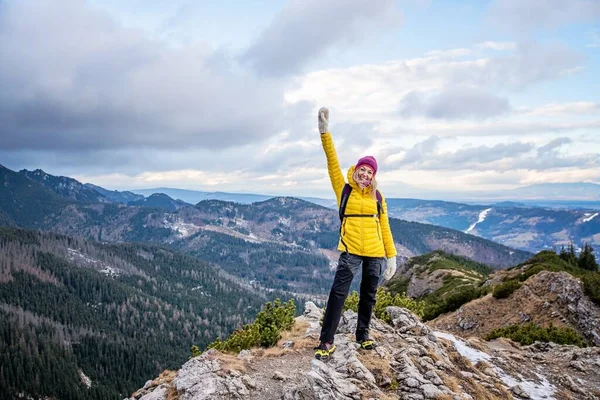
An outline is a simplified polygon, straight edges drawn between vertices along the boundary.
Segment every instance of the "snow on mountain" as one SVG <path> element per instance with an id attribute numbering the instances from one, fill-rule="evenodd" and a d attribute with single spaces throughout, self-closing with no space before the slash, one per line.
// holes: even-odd
<path id="1" fill-rule="evenodd" d="M 470 225 L 470 226 L 465 232 L 465 233 L 469 233 L 470 232 L 474 229 L 476 225 L 484 221 L 487 216 L 487 215 L 492 209 L 491 207 L 480 212 L 479 216 L 478 221 Z"/>
<path id="2" fill-rule="evenodd" d="M 599 215 L 599 213 L 593 213 L 595 214 L 588 213 L 584 214 L 585 218 L 582 221 L 583 223 L 591 221 L 593 219 Z"/>

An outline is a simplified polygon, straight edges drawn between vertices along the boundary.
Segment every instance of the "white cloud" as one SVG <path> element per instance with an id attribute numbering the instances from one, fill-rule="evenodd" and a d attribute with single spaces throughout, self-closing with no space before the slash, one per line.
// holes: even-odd
<path id="1" fill-rule="evenodd" d="M 517 110 L 517 112 L 533 116 L 542 116 L 549 117 L 564 116 L 587 115 L 600 115 L 600 104 L 594 102 L 584 101 L 579 102 L 561 103 L 553 103 L 533 108 L 521 108 Z"/>
<path id="2" fill-rule="evenodd" d="M 465 86 L 451 86 L 446 88 L 442 91 L 426 98 L 423 94 L 416 92 L 412 92 L 405 96 L 400 105 L 400 115 L 407 117 L 423 115 L 435 119 L 462 119 L 466 118 L 483 119 L 504 114 L 510 110 L 510 106 L 507 99 L 491 94 L 478 88 Z"/>
<path id="3" fill-rule="evenodd" d="M 393 0 L 379 0 L 375 2 L 367 2 L 363 0 L 330 0 L 326 2 L 318 0 L 288 0 L 284 7 L 274 19 L 269 27 L 263 31 L 252 46 L 242 55 L 242 59 L 251 63 L 259 72 L 269 75 L 287 75 L 300 71 L 306 64 L 341 42 L 351 43 L 363 38 L 366 33 L 398 20 Z"/>
<path id="4" fill-rule="evenodd" d="M 489 49 L 499 51 L 515 50 L 517 48 L 517 44 L 514 42 L 503 42 L 487 41 L 485 42 L 479 43 L 475 46 L 480 49 Z"/>

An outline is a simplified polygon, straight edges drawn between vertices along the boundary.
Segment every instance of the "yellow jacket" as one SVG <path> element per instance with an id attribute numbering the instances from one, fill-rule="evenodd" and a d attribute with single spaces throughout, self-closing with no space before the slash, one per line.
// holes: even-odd
<path id="1" fill-rule="evenodd" d="M 397 254 L 389 224 L 386 201 L 382 194 L 382 212 L 379 218 L 359 217 L 346 217 L 342 222 L 341 235 L 338 250 L 361 256 L 374 257 L 392 257 Z M 352 177 L 356 166 L 351 166 L 347 173 L 348 182 L 352 188 L 345 210 L 345 214 L 372 214 L 377 215 L 377 202 L 372 193 L 371 186 L 361 190 Z M 320 136 L 327 160 L 328 171 L 332 186 L 336 196 L 338 208 L 340 204 L 343 189 L 346 183 L 343 176 L 331 135 L 328 131 Z"/>

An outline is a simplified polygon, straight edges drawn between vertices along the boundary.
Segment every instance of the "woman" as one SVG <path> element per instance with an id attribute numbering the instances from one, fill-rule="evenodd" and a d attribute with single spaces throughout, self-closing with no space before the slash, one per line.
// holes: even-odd
<path id="1" fill-rule="evenodd" d="M 388 281 L 396 271 L 396 251 L 389 223 L 385 199 L 377 191 L 376 175 L 378 167 L 375 158 L 367 156 L 362 158 L 348 170 L 347 177 L 351 189 L 342 218 L 338 250 L 342 251 L 329 296 L 321 333 L 319 346 L 315 348 L 315 355 L 317 359 L 327 360 L 335 350 L 334 335 L 337 329 L 345 300 L 348 294 L 351 282 L 362 264 L 362 279 L 360 287 L 360 298 L 358 306 L 358 320 L 356 332 L 356 339 L 363 349 L 373 349 L 375 344 L 369 336 L 369 328 L 373 307 L 376 301 L 376 293 L 382 269 L 387 257 L 387 267 L 383 279 Z M 320 108 L 318 115 L 318 124 L 324 151 L 326 156 L 329 175 L 339 206 L 343 195 L 347 191 L 331 135 L 328 129 L 329 112 L 328 108 Z"/>

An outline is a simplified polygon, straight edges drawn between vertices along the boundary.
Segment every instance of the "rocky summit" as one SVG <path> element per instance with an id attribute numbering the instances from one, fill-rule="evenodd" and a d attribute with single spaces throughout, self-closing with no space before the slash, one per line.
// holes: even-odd
<path id="1" fill-rule="evenodd" d="M 528 346 L 521 346 L 509 340 L 498 339 L 487 342 L 475 337 L 459 338 L 448 332 L 435 330 L 421 322 L 417 316 L 404 308 L 388 307 L 387 311 L 391 318 L 390 325 L 373 318 L 371 332 L 378 345 L 373 351 L 362 350 L 352 339 L 358 316 L 352 311 L 345 311 L 334 341 L 338 347 L 331 360 L 324 362 L 313 359 L 313 346 L 317 344 L 323 310 L 308 302 L 303 315 L 296 318 L 294 328 L 283 336 L 275 348 L 246 350 L 234 355 L 211 350 L 186 362 L 179 371 L 166 371 L 157 378 L 146 383 L 143 388 L 133 393 L 129 400 L 269 399 L 298 400 L 318 399 L 323 400 L 395 399 L 418 400 L 432 399 L 443 400 L 518 399 L 600 399 L 600 347 L 585 348 L 536 342 Z"/>

